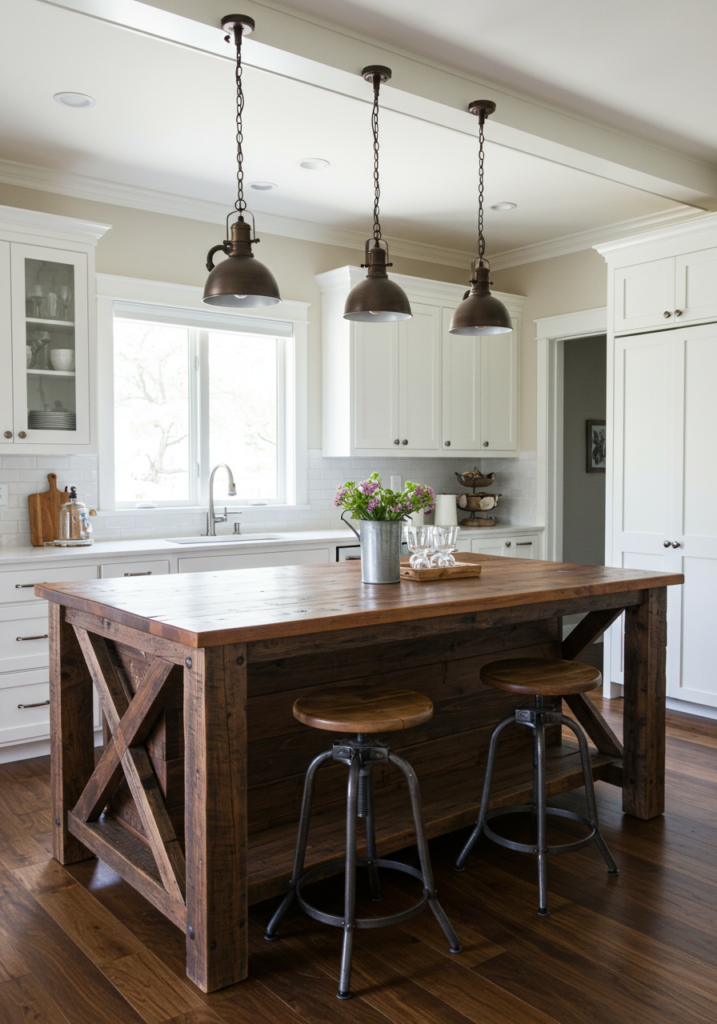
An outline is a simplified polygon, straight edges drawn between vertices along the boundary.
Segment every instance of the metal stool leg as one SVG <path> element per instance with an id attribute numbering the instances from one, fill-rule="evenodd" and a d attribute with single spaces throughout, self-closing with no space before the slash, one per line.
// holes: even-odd
<path id="1" fill-rule="evenodd" d="M 317 770 L 325 761 L 333 759 L 333 751 L 328 751 L 319 755 L 311 762 L 305 778 L 302 801 L 299 830 L 293 871 L 289 891 L 273 916 L 268 926 L 264 937 L 268 942 L 277 939 L 277 929 L 283 917 L 295 899 L 296 887 L 304 871 L 304 865 L 313 796 L 314 783 Z"/>
<path id="2" fill-rule="evenodd" d="M 455 870 L 463 872 L 466 858 L 482 832 L 490 800 L 490 790 L 496 755 L 499 736 L 505 727 L 515 722 L 515 715 L 511 714 L 503 719 L 496 727 L 491 738 L 479 814 L 476 825 L 455 864 Z"/>
<path id="3" fill-rule="evenodd" d="M 356 859 L 357 820 L 358 802 L 358 786 L 360 767 L 360 757 L 355 753 L 349 768 L 347 801 L 345 878 L 344 923 L 344 933 L 339 985 L 337 994 L 338 998 L 343 1000 L 351 998 L 350 984 L 352 961 L 353 942 L 355 927 Z"/>
<path id="4" fill-rule="evenodd" d="M 389 761 L 398 767 L 404 774 L 408 783 L 420 862 L 424 885 L 428 896 L 428 902 L 445 935 L 449 942 L 451 952 L 458 953 L 463 950 L 457 935 L 438 900 L 436 895 L 422 809 L 419 785 L 415 772 L 409 763 L 394 753 L 389 753 Z"/>
<path id="5" fill-rule="evenodd" d="M 377 866 L 376 867 L 377 854 L 376 849 L 375 828 L 373 770 L 370 767 L 362 770 L 359 780 L 360 787 L 363 779 L 364 790 L 365 808 L 360 806 L 359 813 L 365 809 L 365 819 L 367 854 L 367 866 L 372 900 L 376 902 L 381 900 L 382 896 Z"/>
<path id="6" fill-rule="evenodd" d="M 544 724 L 541 717 L 537 716 L 534 726 L 534 738 L 537 766 L 538 783 L 537 794 L 534 793 L 534 800 L 537 805 L 537 817 L 538 835 L 537 850 L 538 864 L 539 914 L 546 917 L 549 913 L 547 902 L 547 834 L 546 769 L 546 752 Z"/>
<path id="7" fill-rule="evenodd" d="M 615 876 L 619 875 L 619 871 L 610 851 L 599 829 L 597 808 L 589 752 L 583 730 L 571 719 L 563 714 L 562 723 L 574 732 L 579 744 L 585 786 L 589 820 L 594 830 L 594 839 L 607 865 L 609 874 Z"/>

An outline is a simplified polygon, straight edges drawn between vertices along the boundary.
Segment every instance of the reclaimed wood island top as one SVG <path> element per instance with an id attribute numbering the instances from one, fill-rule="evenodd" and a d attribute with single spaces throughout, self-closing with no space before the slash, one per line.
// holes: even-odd
<path id="1" fill-rule="evenodd" d="M 481 577 L 445 582 L 363 586 L 357 562 L 37 585 L 36 593 L 50 602 L 52 760 L 56 858 L 63 864 L 99 856 L 187 933 L 187 975 L 206 992 L 243 980 L 248 972 L 246 914 L 248 904 L 282 893 L 290 876 L 304 772 L 311 758 L 327 746 L 327 737 L 296 722 L 291 710 L 298 693 L 315 687 L 382 682 L 420 691 L 434 701 L 434 718 L 401 734 L 398 745 L 420 777 L 428 836 L 436 836 L 475 822 L 488 740 L 495 722 L 525 701 L 480 684 L 480 665 L 503 656 L 576 658 L 625 611 L 624 748 L 584 694 L 566 700 L 592 740 L 593 776 L 623 787 L 623 810 L 645 819 L 662 813 L 664 803 L 665 587 L 684 582 L 680 575 L 462 554 L 461 559 L 484 563 Z M 328 862 L 342 852 L 345 766 L 333 763 L 320 770 L 306 867 Z M 410 806 L 392 766 L 375 768 L 377 841 L 381 857 L 412 842 Z M 522 735 L 505 741 L 494 791 L 495 806 L 528 802 L 533 766 Z M 582 785 L 577 751 L 553 731 L 548 769 L 548 795 Z M 92 684 L 99 693 L 105 724 L 105 752 L 94 766 Z M 586 615 L 563 643 L 562 616 L 577 613 Z"/>

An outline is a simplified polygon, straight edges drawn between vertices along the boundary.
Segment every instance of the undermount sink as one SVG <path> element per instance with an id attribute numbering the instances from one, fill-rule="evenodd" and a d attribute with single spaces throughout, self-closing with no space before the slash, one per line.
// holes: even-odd
<path id="1" fill-rule="evenodd" d="M 250 534 L 244 535 L 230 534 L 215 536 L 207 536 L 176 538 L 167 538 L 168 542 L 183 545 L 212 544 L 232 544 L 256 541 L 281 540 L 281 535 L 275 534 Z"/>

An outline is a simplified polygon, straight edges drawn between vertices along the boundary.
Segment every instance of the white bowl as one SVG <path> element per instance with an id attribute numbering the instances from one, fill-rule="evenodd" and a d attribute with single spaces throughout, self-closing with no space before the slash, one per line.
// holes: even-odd
<path id="1" fill-rule="evenodd" d="M 54 349 L 50 351 L 50 360 L 54 369 L 58 371 L 70 371 L 74 369 L 74 364 L 75 354 L 73 349 Z"/>

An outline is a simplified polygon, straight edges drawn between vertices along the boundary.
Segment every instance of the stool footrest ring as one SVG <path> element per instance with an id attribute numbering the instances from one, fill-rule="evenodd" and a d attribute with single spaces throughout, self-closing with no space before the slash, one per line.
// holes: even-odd
<path id="1" fill-rule="evenodd" d="M 354 921 L 355 928 L 360 929 L 380 928 L 404 922 L 415 916 L 425 907 L 430 895 L 426 888 L 421 871 L 403 863 L 379 858 L 374 862 L 377 867 L 400 871 L 418 879 L 424 886 L 423 896 L 410 907 L 403 911 L 380 917 L 356 917 Z M 304 912 L 316 920 L 335 927 L 344 928 L 345 924 L 344 917 L 323 912 L 306 901 L 301 892 L 303 886 L 334 874 L 336 866 L 345 865 L 345 859 L 341 858 L 313 868 L 306 872 L 297 883 L 295 891 L 297 902 Z M 357 866 L 367 866 L 367 860 L 357 860 Z"/>
<path id="2" fill-rule="evenodd" d="M 539 852 L 538 844 L 521 843 L 502 837 L 488 827 L 487 822 L 519 813 L 525 814 L 534 812 L 534 805 L 514 805 L 508 807 L 498 808 L 487 813 L 483 827 L 484 834 L 493 841 L 506 848 L 520 852 L 535 854 Z M 589 829 L 589 834 L 578 840 L 572 842 L 546 847 L 546 852 L 550 854 L 560 854 L 580 849 L 595 841 L 596 829 L 588 819 L 576 813 L 559 808 L 547 807 L 546 812 L 548 816 L 564 818 L 578 823 Z"/>

